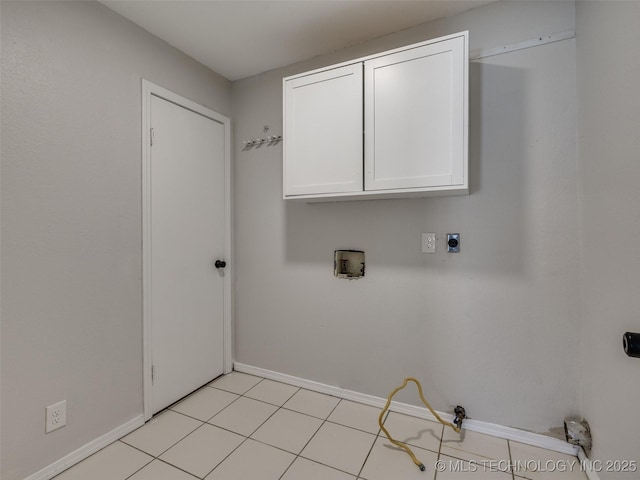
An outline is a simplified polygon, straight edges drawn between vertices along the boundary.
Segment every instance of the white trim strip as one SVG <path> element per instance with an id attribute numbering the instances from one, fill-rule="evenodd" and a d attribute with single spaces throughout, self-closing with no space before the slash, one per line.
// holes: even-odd
<path id="1" fill-rule="evenodd" d="M 525 49 L 574 38 L 575 38 L 575 31 L 571 30 L 547 35 L 500 47 L 496 47 L 476 50 L 470 53 L 469 58 L 470 61 L 474 61 L 493 56 Z"/>
<path id="2" fill-rule="evenodd" d="M 584 451 L 580 447 L 578 454 L 578 458 L 583 467 L 583 470 L 589 480 L 600 480 L 598 475 L 594 468 L 592 463 L 590 459 L 586 455 Z"/>
<path id="3" fill-rule="evenodd" d="M 47 480 L 87 458 L 98 451 L 123 437 L 144 424 L 144 415 L 140 415 L 102 436 L 88 443 L 37 472 L 24 479 L 27 480 Z"/>
<path id="4" fill-rule="evenodd" d="M 380 408 L 386 404 L 386 399 L 341 388 L 257 367 L 236 362 L 233 369 L 240 372 L 258 376 L 326 394 Z M 466 419 L 463 426 L 467 430 L 485 434 L 574 456 L 578 455 L 579 448 L 564 441 L 544 435 L 530 432 L 514 428 L 471 419 Z M 433 421 L 438 421 L 426 408 L 393 401 L 390 407 L 391 411 Z M 452 417 L 452 413 L 436 412 L 444 418 Z M 596 477 L 589 480 L 598 480 Z"/>

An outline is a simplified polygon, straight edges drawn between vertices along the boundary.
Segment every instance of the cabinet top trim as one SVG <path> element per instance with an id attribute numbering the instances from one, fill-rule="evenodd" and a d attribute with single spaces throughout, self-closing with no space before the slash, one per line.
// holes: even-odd
<path id="1" fill-rule="evenodd" d="M 309 71 L 307 71 L 282 78 L 284 83 L 285 82 L 310 75 L 329 70 L 363 62 L 399 52 L 421 47 L 427 45 L 439 43 L 453 39 L 463 37 L 465 42 L 465 51 L 468 51 L 468 44 L 469 30 L 460 32 L 424 41 L 380 52 L 366 56 L 353 59 L 336 64 L 332 64 Z"/>

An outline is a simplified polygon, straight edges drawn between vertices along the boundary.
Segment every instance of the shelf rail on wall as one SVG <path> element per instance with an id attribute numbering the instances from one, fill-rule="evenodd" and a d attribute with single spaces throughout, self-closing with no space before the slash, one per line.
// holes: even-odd
<path id="1" fill-rule="evenodd" d="M 263 145 L 270 146 L 274 146 L 278 144 L 282 141 L 283 137 L 282 135 L 267 135 L 265 138 L 265 136 L 253 139 L 243 141 L 243 151 L 249 150 L 255 147 L 259 147 Z M 267 134 L 270 129 L 268 125 L 263 126 L 263 134 Z"/>
<path id="2" fill-rule="evenodd" d="M 576 36 L 575 30 L 570 30 L 541 36 L 520 42 L 512 44 L 491 48 L 477 50 L 470 52 L 469 59 L 471 61 L 476 61 L 485 58 L 539 46 L 570 39 L 575 38 Z"/>

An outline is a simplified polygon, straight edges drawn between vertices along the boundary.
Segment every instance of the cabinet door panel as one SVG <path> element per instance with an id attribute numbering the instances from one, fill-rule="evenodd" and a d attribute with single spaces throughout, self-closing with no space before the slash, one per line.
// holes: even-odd
<path id="1" fill-rule="evenodd" d="M 351 65 L 288 80 L 284 84 L 285 107 L 284 156 L 284 196 L 363 191 L 363 131 L 362 62 Z"/>
<path id="2" fill-rule="evenodd" d="M 365 63 L 365 128 L 366 132 L 365 155 L 365 190 L 416 188 L 461 185 L 465 182 L 466 162 L 464 144 L 466 133 L 466 86 L 464 81 L 466 65 L 464 37 L 451 39 L 376 58 Z"/>

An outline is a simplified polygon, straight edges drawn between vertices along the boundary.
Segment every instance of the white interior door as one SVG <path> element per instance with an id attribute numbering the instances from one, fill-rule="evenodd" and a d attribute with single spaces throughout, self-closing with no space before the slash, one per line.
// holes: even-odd
<path id="1" fill-rule="evenodd" d="M 146 305 L 150 312 L 152 381 L 150 397 L 151 412 L 145 412 L 147 417 L 159 411 L 223 373 L 224 367 L 224 292 L 225 268 L 214 267 L 215 260 L 225 260 L 225 208 L 225 124 L 151 94 L 150 105 L 150 129 L 151 141 L 148 170 L 149 182 L 147 195 L 149 204 L 147 271 Z"/>

